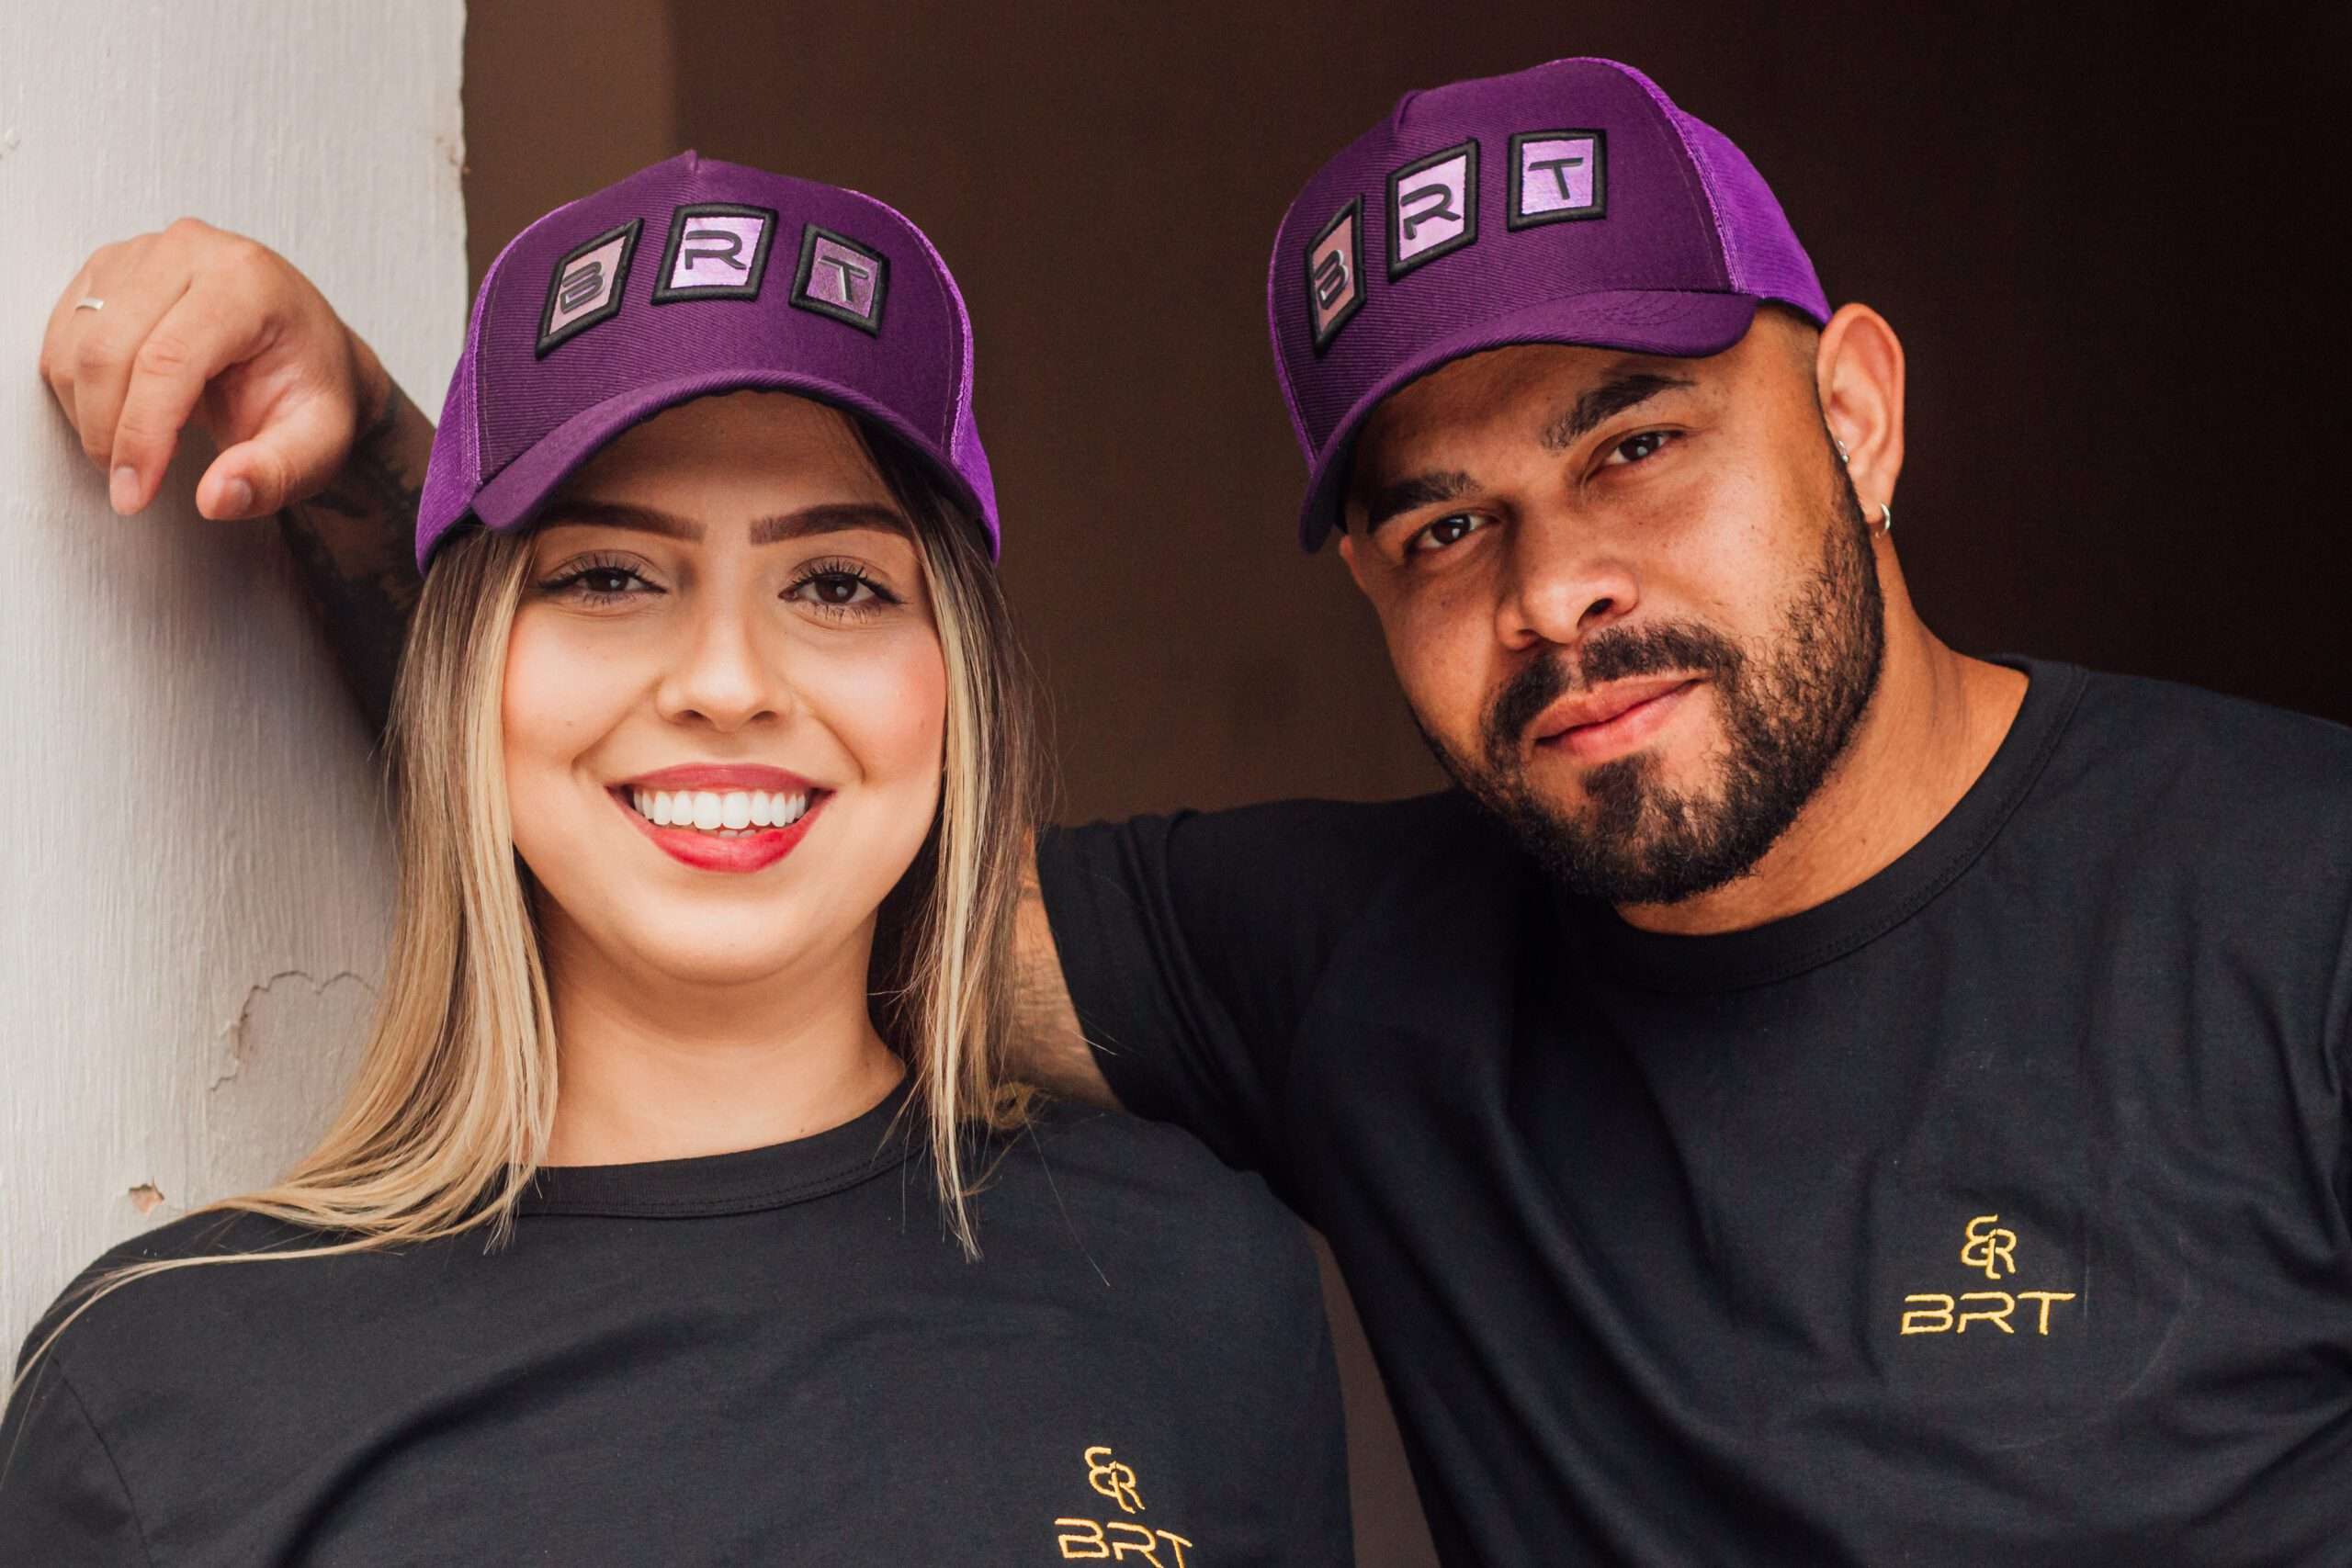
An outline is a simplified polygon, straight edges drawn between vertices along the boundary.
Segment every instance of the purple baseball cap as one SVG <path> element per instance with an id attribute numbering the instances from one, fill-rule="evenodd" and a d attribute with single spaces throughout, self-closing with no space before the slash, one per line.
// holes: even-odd
<path id="1" fill-rule="evenodd" d="M 1269 268 L 1268 313 L 1279 378 L 1311 475 L 1299 522 L 1302 547 L 1313 552 L 1339 522 L 1353 439 L 1380 400 L 1451 360 L 1510 344 L 1558 343 L 1684 357 L 1711 355 L 1738 342 L 1763 300 L 1781 301 L 1823 324 L 1830 311 L 1811 264 L 1764 180 L 1727 138 L 1679 109 L 1643 73 L 1613 61 L 1584 57 L 1415 93 L 1314 175 L 1283 218 Z"/>
<path id="2" fill-rule="evenodd" d="M 415 552 L 420 570 L 452 528 L 472 520 L 496 531 L 526 527 L 560 483 L 616 434 L 668 407 L 705 394 L 758 387 L 802 393 L 862 415 L 897 434 L 979 519 L 993 557 L 1000 534 L 992 477 L 972 418 L 973 344 L 967 313 L 953 276 L 925 236 L 896 209 L 860 193 L 715 160 L 687 152 L 542 216 L 505 247 L 485 276 L 435 438 L 418 515 Z"/>

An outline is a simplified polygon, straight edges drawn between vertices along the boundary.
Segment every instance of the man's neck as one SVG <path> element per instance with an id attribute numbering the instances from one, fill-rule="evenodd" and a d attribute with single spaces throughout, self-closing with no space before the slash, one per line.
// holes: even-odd
<path id="1" fill-rule="evenodd" d="M 1996 752 L 2023 701 L 2028 679 L 2018 671 L 1964 657 L 1942 644 L 1906 607 L 1889 615 L 1887 649 L 1878 687 L 1838 763 L 1797 818 L 1750 873 L 1714 891 L 1678 903 L 1620 907 L 1620 916 L 1637 928 L 1667 934 L 1700 935 L 1749 929 L 1809 909 L 1862 883 L 1915 846 L 1958 805 Z"/>
<path id="2" fill-rule="evenodd" d="M 550 932 L 549 976 L 560 1056 L 558 1101 L 546 1164 L 598 1165 L 695 1157 L 790 1142 L 852 1121 L 884 1100 L 903 1077 L 903 1065 L 876 1032 L 867 1011 L 865 944 L 795 965 L 793 972 L 736 986 L 684 983 L 627 970 Z"/>

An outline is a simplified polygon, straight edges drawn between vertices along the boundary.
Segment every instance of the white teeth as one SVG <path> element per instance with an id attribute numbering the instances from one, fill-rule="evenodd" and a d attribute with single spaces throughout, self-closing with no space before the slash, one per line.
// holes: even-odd
<path id="1" fill-rule="evenodd" d="M 636 810 L 657 826 L 691 826 L 700 830 L 739 836 L 762 828 L 788 826 L 806 814 L 809 802 L 808 793 L 729 792 L 669 792 L 632 790 L 629 796 Z"/>

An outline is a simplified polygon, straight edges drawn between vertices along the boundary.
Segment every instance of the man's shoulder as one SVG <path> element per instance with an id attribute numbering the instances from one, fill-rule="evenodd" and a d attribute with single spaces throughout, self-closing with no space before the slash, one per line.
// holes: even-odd
<path id="1" fill-rule="evenodd" d="M 1023 1127 L 1004 1138 L 990 1180 L 998 1200 L 1044 1215 L 1056 1234 L 1114 1256 L 1142 1249 L 1155 1267 L 1178 1274 L 1216 1273 L 1225 1295 L 1252 1294 L 1270 1303 L 1315 1291 L 1316 1266 L 1300 1223 L 1277 1201 L 1261 1177 L 1227 1167 L 1200 1140 L 1172 1124 L 1067 1101 L 1042 1098 Z"/>
<path id="2" fill-rule="evenodd" d="M 2241 697 L 2141 675 L 2087 673 L 2074 726 L 2075 768 L 2179 808 L 2201 802 L 2242 818 L 2284 812 L 2301 820 L 2352 821 L 2352 727 Z"/>

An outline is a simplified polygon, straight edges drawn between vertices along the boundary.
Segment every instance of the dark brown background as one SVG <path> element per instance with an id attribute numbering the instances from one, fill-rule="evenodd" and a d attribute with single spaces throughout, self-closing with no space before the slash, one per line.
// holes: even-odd
<path id="1" fill-rule="evenodd" d="M 872 191 L 921 222 L 956 269 L 976 318 L 979 415 L 1001 489 L 1007 583 L 1056 706 L 1066 818 L 1309 794 L 1373 797 L 1419 789 L 1436 778 L 1396 698 L 1376 629 L 1333 557 L 1302 558 L 1290 539 L 1300 468 L 1272 379 L 1261 325 L 1266 243 L 1295 186 L 1408 88 L 1584 52 L 1628 59 L 1743 145 L 1776 188 L 1835 301 L 1865 299 L 1890 317 L 1910 351 L 1910 449 L 1895 537 L 1924 615 L 1963 649 L 2028 651 L 2190 682 L 2352 719 L 2344 512 L 2322 470 L 2339 462 L 2345 268 L 2336 243 L 2351 6 L 2243 6 L 2171 33 L 2144 7 L 2101 21 L 2047 6 L 1430 4 L 1203 0 L 1170 8 L 1010 3 L 944 8 L 625 0 L 476 0 L 467 49 L 468 195 L 476 278 L 505 238 L 542 210 L 684 147 Z M 1430 1561 L 1365 1357 L 1340 1312 L 1355 1422 L 1360 1547 L 1373 1568 Z"/>

